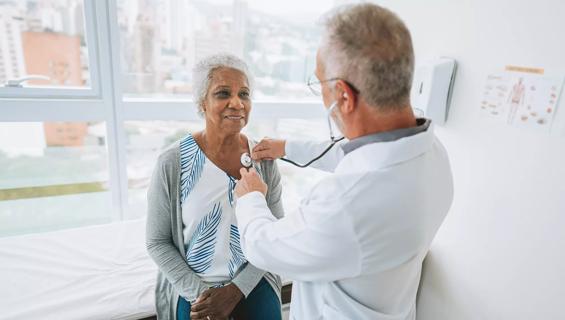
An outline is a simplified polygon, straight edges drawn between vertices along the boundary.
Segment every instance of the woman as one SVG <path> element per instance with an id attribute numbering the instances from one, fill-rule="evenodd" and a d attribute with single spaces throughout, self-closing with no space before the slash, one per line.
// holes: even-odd
<path id="1" fill-rule="evenodd" d="M 240 178 L 241 154 L 249 152 L 255 144 L 240 132 L 248 121 L 251 108 L 251 97 L 252 79 L 244 62 L 232 55 L 216 55 L 205 59 L 196 65 L 193 76 L 195 101 L 206 123 L 205 130 L 188 135 L 167 149 L 159 158 L 148 191 L 147 247 L 150 255 L 159 268 L 156 290 L 156 306 L 158 319 L 281 319 L 280 294 L 281 281 L 279 277 L 261 270 L 248 263 L 240 248 L 237 224 L 235 220 L 233 191 L 236 180 Z M 253 164 L 268 186 L 267 201 L 274 215 L 280 219 L 282 214 L 280 174 L 273 160 Z"/>

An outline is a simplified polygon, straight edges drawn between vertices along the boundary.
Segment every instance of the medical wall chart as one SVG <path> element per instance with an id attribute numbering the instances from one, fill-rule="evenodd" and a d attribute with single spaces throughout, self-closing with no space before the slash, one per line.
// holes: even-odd
<path id="1" fill-rule="evenodd" d="M 504 123 L 515 127 L 544 132 L 550 132 L 563 84 L 563 77 L 547 76 L 542 69 L 523 68 L 510 66 L 504 71 L 487 75 L 486 81 L 480 105 L 481 117 Z"/>

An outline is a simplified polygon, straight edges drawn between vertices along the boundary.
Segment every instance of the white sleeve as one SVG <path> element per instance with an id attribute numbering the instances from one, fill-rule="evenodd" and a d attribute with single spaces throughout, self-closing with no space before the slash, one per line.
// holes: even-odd
<path id="1" fill-rule="evenodd" d="M 285 144 L 285 150 L 286 156 L 284 157 L 300 164 L 305 164 L 312 159 L 320 155 L 331 143 L 331 141 L 326 141 L 322 142 L 316 141 L 308 141 L 292 140 L 288 139 Z M 312 163 L 310 167 L 326 171 L 333 172 L 344 155 L 341 145 L 346 141 L 342 140 L 335 145 L 321 158 Z"/>
<path id="2" fill-rule="evenodd" d="M 252 192 L 238 199 L 236 207 L 236 215 L 241 238 L 241 246 L 246 257 L 253 265 L 280 275 L 286 278 L 302 281 L 333 281 L 358 275 L 361 271 L 362 259 L 361 250 L 350 222 L 336 201 L 322 201 L 322 199 L 308 202 L 303 202 L 297 211 L 290 213 L 278 220 L 270 213 L 263 195 L 258 192 Z"/>

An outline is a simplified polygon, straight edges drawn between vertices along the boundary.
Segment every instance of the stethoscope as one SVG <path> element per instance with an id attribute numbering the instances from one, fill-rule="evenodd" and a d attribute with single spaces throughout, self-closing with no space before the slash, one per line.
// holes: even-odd
<path id="1" fill-rule="evenodd" d="M 304 168 L 309 166 L 314 162 L 318 160 L 326 154 L 337 142 L 342 141 L 345 137 L 336 138 L 333 131 L 331 121 L 331 114 L 337 105 L 337 102 L 333 102 L 329 109 L 328 107 L 327 116 L 327 120 L 330 133 L 330 137 L 331 143 L 322 153 L 305 164 L 300 164 L 286 158 L 280 158 L 280 160 L 287 162 L 301 168 Z M 248 169 L 253 165 L 252 157 L 248 153 L 242 153 L 240 160 L 242 166 Z"/>

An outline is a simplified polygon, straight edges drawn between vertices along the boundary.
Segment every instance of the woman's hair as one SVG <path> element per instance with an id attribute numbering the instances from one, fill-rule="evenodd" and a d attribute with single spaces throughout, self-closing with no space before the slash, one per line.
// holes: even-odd
<path id="1" fill-rule="evenodd" d="M 209 56 L 201 60 L 194 66 L 192 79 L 193 87 L 193 93 L 194 101 L 197 107 L 198 114 L 202 116 L 203 114 L 203 104 L 209 89 L 214 72 L 221 68 L 228 68 L 237 70 L 243 73 L 247 79 L 250 92 L 253 93 L 253 77 L 246 63 L 241 59 L 231 54 L 222 53 Z"/>
<path id="2" fill-rule="evenodd" d="M 400 18 L 392 12 L 374 4 L 365 3 L 339 7 L 326 14 L 322 22 L 325 27 L 325 35 L 321 52 L 321 57 L 325 67 L 325 78 L 342 78 L 351 82 L 361 93 L 368 104 L 384 111 L 404 107 L 409 104 L 411 86 L 414 67 L 414 55 L 410 32 Z"/>

